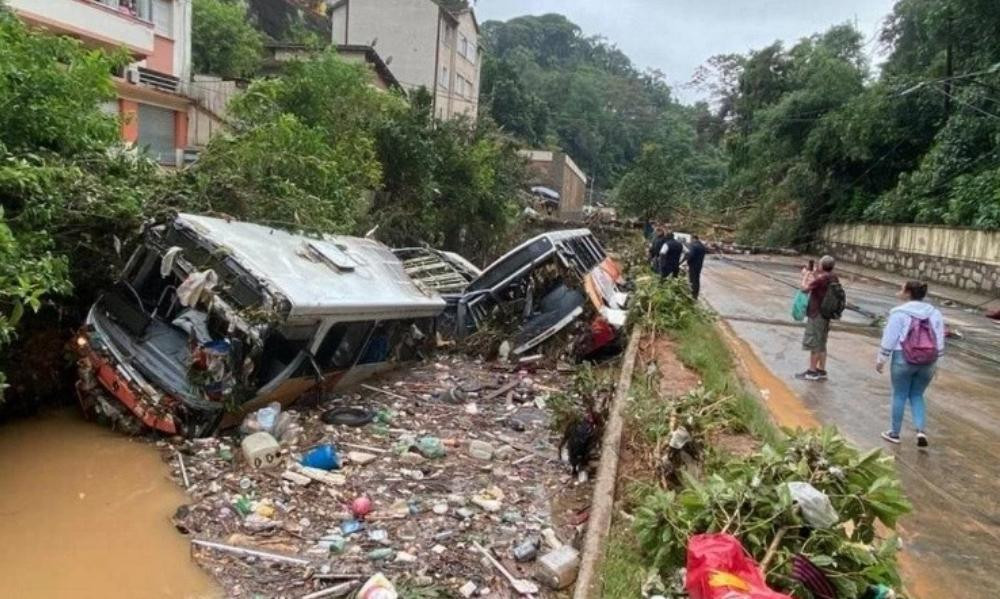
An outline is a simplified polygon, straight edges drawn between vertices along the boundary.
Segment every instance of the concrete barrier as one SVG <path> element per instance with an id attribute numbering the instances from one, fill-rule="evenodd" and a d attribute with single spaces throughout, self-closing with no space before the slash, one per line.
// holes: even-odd
<path id="1" fill-rule="evenodd" d="M 918 225 L 905 225 L 837 224 L 824 227 L 817 242 L 819 251 L 830 253 L 841 260 L 918 279 L 1000 297 L 1000 231 L 993 231 Z"/>

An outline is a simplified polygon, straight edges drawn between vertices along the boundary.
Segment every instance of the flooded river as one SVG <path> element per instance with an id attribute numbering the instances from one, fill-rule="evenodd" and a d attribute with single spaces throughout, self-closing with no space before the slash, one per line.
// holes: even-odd
<path id="1" fill-rule="evenodd" d="M 209 578 L 189 557 L 188 541 L 171 526 L 168 518 L 185 499 L 181 490 L 168 478 L 168 471 L 154 447 L 84 421 L 72 409 L 0 426 L 0 597 L 35 598 L 73 597 L 78 598 L 208 598 L 222 595 Z"/>

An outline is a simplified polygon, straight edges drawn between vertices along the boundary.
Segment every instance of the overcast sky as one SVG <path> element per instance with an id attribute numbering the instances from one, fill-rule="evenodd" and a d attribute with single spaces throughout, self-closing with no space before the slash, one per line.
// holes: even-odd
<path id="1" fill-rule="evenodd" d="M 697 67 L 714 54 L 746 51 L 765 46 L 777 39 L 793 41 L 847 21 L 855 22 L 864 35 L 869 54 L 878 50 L 877 33 L 882 21 L 890 12 L 895 0 L 477 0 L 475 9 L 480 22 L 493 19 L 505 20 L 526 14 L 562 13 L 581 27 L 585 35 L 601 35 L 619 47 L 641 68 L 657 68 L 664 72 L 677 97 L 686 102 L 701 99 L 702 92 L 684 87 Z"/>

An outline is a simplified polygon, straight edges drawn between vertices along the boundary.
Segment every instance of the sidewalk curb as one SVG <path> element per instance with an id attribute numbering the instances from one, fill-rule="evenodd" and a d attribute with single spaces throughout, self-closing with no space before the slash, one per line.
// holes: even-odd
<path id="1" fill-rule="evenodd" d="M 636 325 L 632 329 L 618 382 L 609 412 L 608 423 L 602 440 L 600 461 L 592 498 L 589 520 L 581 554 L 581 563 L 572 599 L 590 599 L 598 597 L 600 586 L 600 568 L 605 556 L 606 548 L 605 544 L 610 530 L 620 454 L 620 447 L 624 423 L 624 411 L 631 384 L 642 331 L 640 326 Z"/>

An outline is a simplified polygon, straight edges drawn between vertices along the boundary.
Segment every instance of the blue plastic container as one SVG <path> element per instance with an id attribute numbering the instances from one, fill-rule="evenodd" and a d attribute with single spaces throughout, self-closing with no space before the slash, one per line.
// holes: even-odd
<path id="1" fill-rule="evenodd" d="M 339 469 L 341 465 L 340 459 L 336 449 L 332 444 L 321 444 L 309 450 L 302 458 L 301 463 L 304 466 L 325 470 L 330 470 Z"/>

